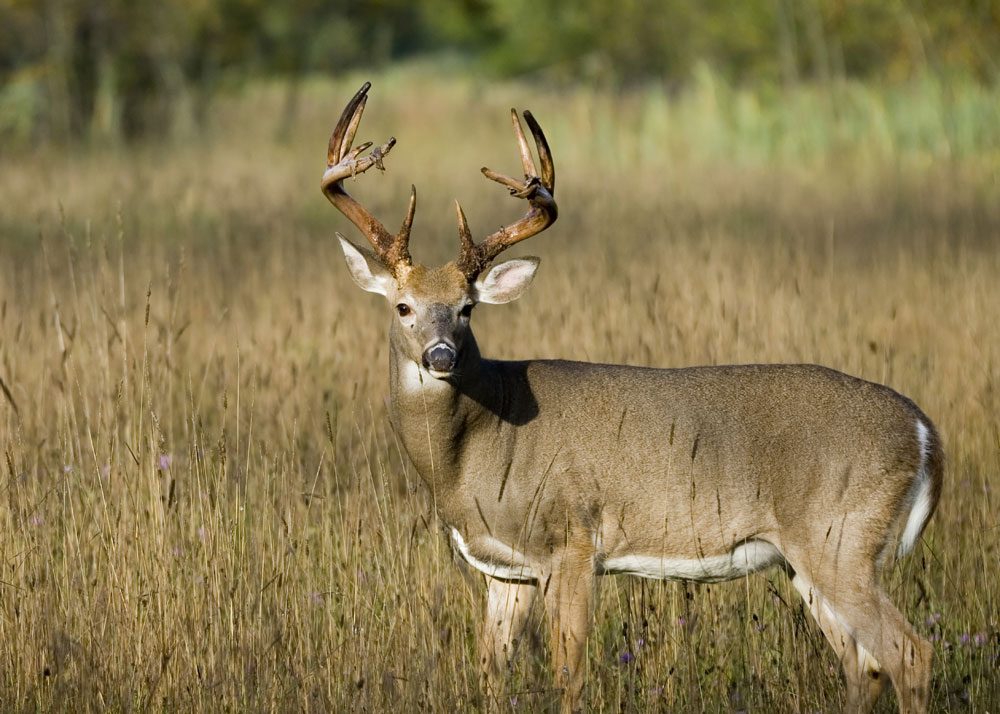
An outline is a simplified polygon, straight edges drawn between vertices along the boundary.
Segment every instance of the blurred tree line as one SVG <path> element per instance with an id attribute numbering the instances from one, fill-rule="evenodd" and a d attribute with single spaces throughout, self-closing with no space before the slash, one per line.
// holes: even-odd
<path id="1" fill-rule="evenodd" d="M 961 75 L 994 85 L 1000 75 L 1000 0 L 701 0 L 565 0 L 283 0 L 0 0 L 0 137 L 64 141 L 81 138 L 108 140 L 196 128 L 204 119 L 210 98 L 221 88 L 256 77 L 281 77 L 288 80 L 286 116 L 294 117 L 299 81 L 310 73 L 380 65 L 418 54 L 459 53 L 479 72 L 618 86 L 655 81 L 681 89 L 699 66 L 707 66 L 727 80 L 740 85 L 783 85 L 851 78 L 898 82 L 928 72 Z"/>

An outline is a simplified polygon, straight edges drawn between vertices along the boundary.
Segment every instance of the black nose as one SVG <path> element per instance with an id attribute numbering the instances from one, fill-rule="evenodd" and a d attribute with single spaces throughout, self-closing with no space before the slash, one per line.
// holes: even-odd
<path id="1" fill-rule="evenodd" d="M 454 369 L 457 357 L 455 349 L 444 343 L 437 343 L 423 352 L 423 362 L 425 367 L 436 372 L 450 372 Z"/>

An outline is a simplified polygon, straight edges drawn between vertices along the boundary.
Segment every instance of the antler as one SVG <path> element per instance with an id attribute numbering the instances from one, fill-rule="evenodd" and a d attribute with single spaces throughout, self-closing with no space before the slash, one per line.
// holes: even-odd
<path id="1" fill-rule="evenodd" d="M 533 135 L 541 165 L 541 175 L 539 175 L 516 111 L 512 109 L 511 114 L 513 126 L 518 143 L 525 177 L 523 182 L 482 167 L 483 174 L 492 180 L 507 186 L 511 195 L 529 200 L 530 208 L 521 220 L 490 235 L 479 244 L 473 242 L 464 213 L 456 201 L 461 245 L 461 253 L 457 265 L 471 282 L 498 254 L 513 244 L 537 234 L 549 227 L 557 219 L 557 207 L 554 197 L 554 166 L 548 145 L 540 126 L 529 111 L 524 111 L 524 117 Z"/>
<path id="2" fill-rule="evenodd" d="M 351 147 L 367 101 L 367 93 L 371 86 L 370 82 L 365 82 L 345 108 L 330 138 L 327 168 L 322 177 L 321 188 L 331 203 L 337 208 L 364 233 L 378 256 L 395 277 L 399 277 L 412 265 L 408 248 L 409 236 L 415 210 L 415 187 L 411 187 L 410 203 L 406 217 L 398 233 L 393 235 L 363 207 L 347 193 L 342 184 L 343 179 L 363 173 L 373 166 L 384 171 L 383 160 L 396 143 L 394 136 L 380 146 L 376 146 L 367 156 L 360 157 L 373 143 L 366 142 L 353 149 Z"/>

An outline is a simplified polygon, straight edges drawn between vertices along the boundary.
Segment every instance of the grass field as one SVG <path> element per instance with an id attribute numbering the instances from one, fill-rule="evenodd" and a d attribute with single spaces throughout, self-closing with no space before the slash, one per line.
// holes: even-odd
<path id="1" fill-rule="evenodd" d="M 355 289 L 333 234 L 357 235 L 317 190 L 330 128 L 361 77 L 308 84 L 291 140 L 274 141 L 281 97 L 277 87 L 258 87 L 220 102 L 206 136 L 130 147 L 56 150 L 0 155 L 0 474 L 0 711 L 352 712 L 477 710 L 475 632 L 481 594 L 461 578 L 419 478 L 407 462 L 386 418 L 388 313 L 381 300 Z M 917 628 L 935 642 L 933 712 L 1000 712 L 1000 138 L 998 93 L 926 83 L 896 93 L 841 86 L 835 94 L 807 90 L 766 101 L 709 85 L 677 100 L 652 90 L 619 95 L 442 80 L 419 68 L 377 76 L 360 138 L 399 138 L 384 175 L 365 175 L 354 192 L 390 227 L 402 218 L 411 181 L 420 193 L 412 248 L 417 259 L 437 263 L 458 254 L 452 199 L 459 197 L 478 236 L 519 216 L 522 208 L 477 174 L 482 165 L 514 173 L 517 156 L 505 111 L 513 104 L 533 109 L 549 136 L 558 170 L 559 223 L 519 251 L 543 256 L 539 278 L 526 297 L 511 306 L 478 310 L 474 325 L 485 355 L 500 357 L 558 357 L 662 366 L 751 362 L 817 362 L 892 386 L 915 400 L 941 428 L 949 458 L 942 504 L 915 553 L 888 570 L 888 590 Z M 605 578 L 589 653 L 589 700 L 596 711 L 838 712 L 844 697 L 836 660 L 782 574 L 772 573 L 713 587 Z M 539 611 L 511 678 L 515 711 L 556 705 Z M 895 710 L 891 694 L 878 710 Z"/>

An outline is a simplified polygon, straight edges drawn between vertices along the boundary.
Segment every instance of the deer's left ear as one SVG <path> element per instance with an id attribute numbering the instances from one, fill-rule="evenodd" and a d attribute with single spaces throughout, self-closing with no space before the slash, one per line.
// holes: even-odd
<path id="1" fill-rule="evenodd" d="M 504 304 L 517 299 L 525 292 L 532 282 L 540 262 L 538 257 L 526 257 L 506 261 L 497 265 L 490 269 L 485 278 L 477 279 L 475 285 L 479 301 L 492 304 Z"/>

